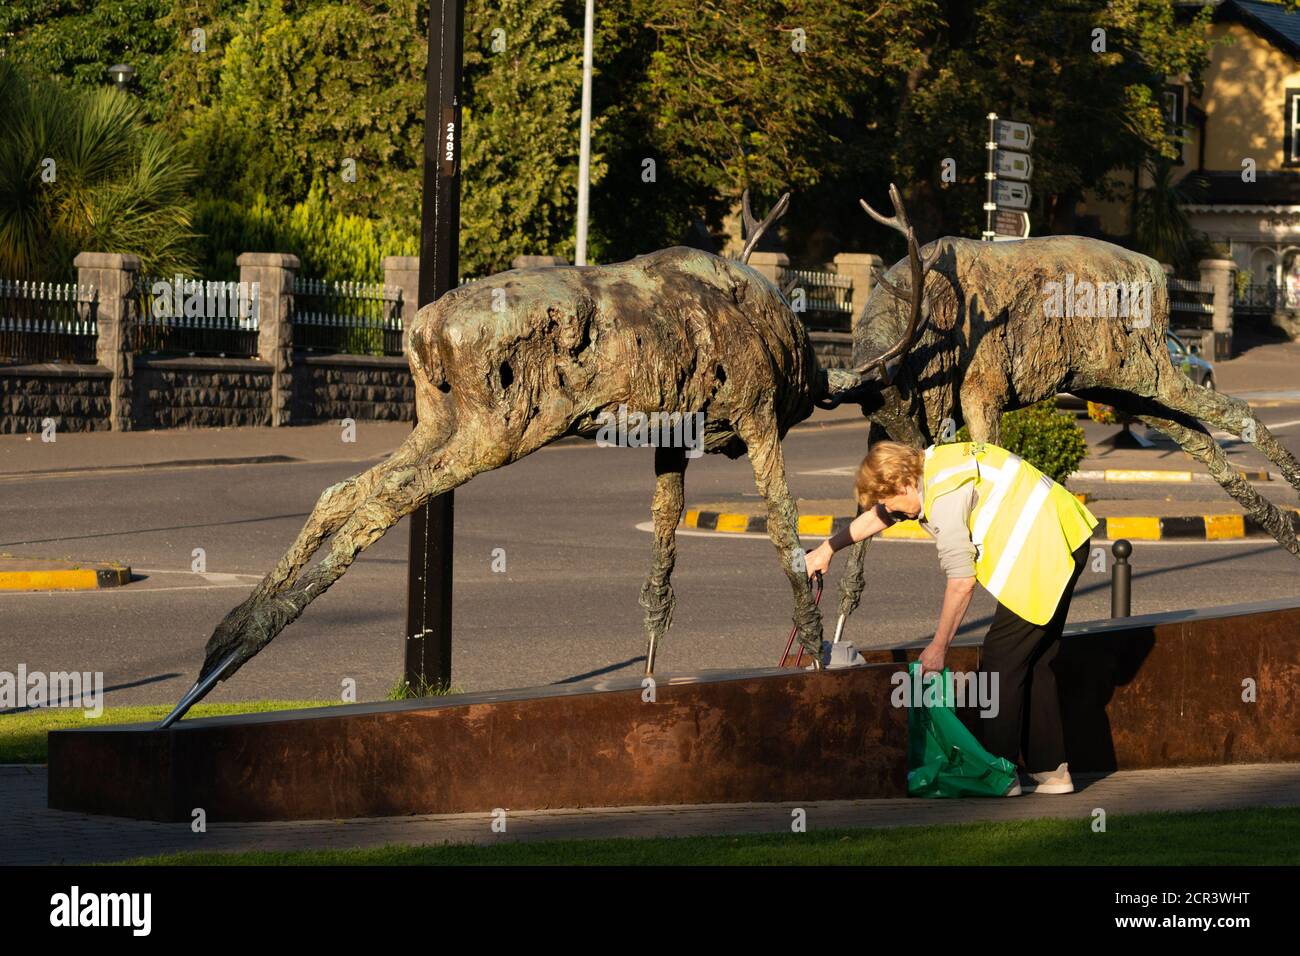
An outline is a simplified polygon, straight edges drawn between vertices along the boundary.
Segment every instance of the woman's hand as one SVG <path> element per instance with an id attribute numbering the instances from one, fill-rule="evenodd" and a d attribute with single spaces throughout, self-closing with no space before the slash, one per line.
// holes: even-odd
<path id="1" fill-rule="evenodd" d="M 923 673 L 931 671 L 939 672 L 943 671 L 947 648 L 932 641 L 920 654 L 919 659 Z"/>
<path id="2" fill-rule="evenodd" d="M 805 556 L 807 576 L 811 578 L 818 572 L 826 572 L 829 568 L 834 552 L 828 542 L 824 542 Z"/>

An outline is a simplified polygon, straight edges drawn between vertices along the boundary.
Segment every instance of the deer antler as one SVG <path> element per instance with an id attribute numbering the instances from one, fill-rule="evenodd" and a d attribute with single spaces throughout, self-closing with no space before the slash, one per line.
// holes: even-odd
<path id="1" fill-rule="evenodd" d="M 862 207 L 872 218 L 881 224 L 899 231 L 906 237 L 911 275 L 909 294 L 904 292 L 882 278 L 877 280 L 889 293 L 910 305 L 910 315 L 906 331 L 897 343 L 880 356 L 853 370 L 861 375 L 884 366 L 891 360 L 906 353 L 914 343 L 921 325 L 925 278 L 937 260 L 940 250 L 937 244 L 928 256 L 922 258 L 914 230 L 907 217 L 901 197 L 895 185 L 891 183 L 889 193 L 895 212 L 894 217 L 885 217 L 878 213 L 864 200 L 859 200 Z"/>
<path id="2" fill-rule="evenodd" d="M 742 195 L 742 214 L 744 227 L 746 235 L 746 241 L 739 257 L 740 262 L 747 263 L 750 255 L 766 230 L 787 211 L 790 193 L 783 194 L 761 223 L 756 221 L 751 212 L 749 190 L 745 189 Z"/>

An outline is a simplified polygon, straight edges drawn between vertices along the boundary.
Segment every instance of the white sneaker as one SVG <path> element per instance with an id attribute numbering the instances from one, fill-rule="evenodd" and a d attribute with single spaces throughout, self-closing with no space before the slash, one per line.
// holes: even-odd
<path id="1" fill-rule="evenodd" d="M 1073 782 L 1068 770 L 1068 763 L 1063 762 L 1053 771 L 1034 773 L 1029 775 L 1033 782 L 1027 788 L 1027 792 L 1047 794 L 1064 794 L 1074 792 Z"/>
<path id="2" fill-rule="evenodd" d="M 1002 795 L 1005 797 L 1012 797 L 1022 795 L 1022 790 L 1020 782 L 1017 776 L 1011 783 Z"/>

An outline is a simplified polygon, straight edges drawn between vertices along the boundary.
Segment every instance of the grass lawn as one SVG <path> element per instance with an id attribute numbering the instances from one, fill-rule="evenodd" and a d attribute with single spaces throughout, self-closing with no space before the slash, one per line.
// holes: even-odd
<path id="1" fill-rule="evenodd" d="M 173 709 L 171 704 L 148 706 L 105 708 L 100 717 L 87 720 L 81 708 L 39 708 L 19 713 L 0 716 L 0 763 L 44 763 L 47 759 L 47 733 L 53 730 L 76 729 L 113 724 L 159 722 Z M 190 710 L 186 718 L 337 705 L 337 700 L 268 701 L 264 700 L 229 704 L 199 704 Z"/>
<path id="2" fill-rule="evenodd" d="M 506 842 L 491 846 L 454 845 L 388 846 L 371 849 L 271 852 L 169 854 L 128 861 L 136 865 L 953 865 L 1211 865 L 1300 864 L 1300 808 L 1272 808 L 1180 814 L 1158 813 L 1109 817 L 1106 833 L 1092 832 L 1090 818 L 876 829 L 843 829 L 794 834 L 676 838 Z"/>

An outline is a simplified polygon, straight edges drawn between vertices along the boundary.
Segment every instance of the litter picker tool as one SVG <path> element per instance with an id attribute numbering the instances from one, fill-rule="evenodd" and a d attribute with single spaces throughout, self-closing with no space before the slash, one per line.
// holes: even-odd
<path id="1" fill-rule="evenodd" d="M 787 644 L 778 665 L 783 668 L 787 666 L 787 662 L 797 634 L 797 623 L 792 628 Z M 823 575 L 819 570 L 815 575 L 815 604 L 820 605 L 823 588 Z M 794 663 L 795 668 L 800 666 L 804 655 L 804 648 L 801 644 Z"/>

